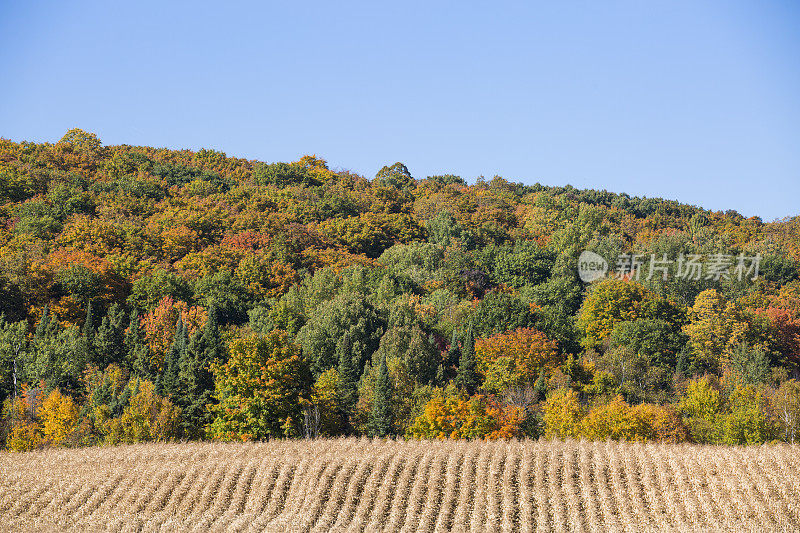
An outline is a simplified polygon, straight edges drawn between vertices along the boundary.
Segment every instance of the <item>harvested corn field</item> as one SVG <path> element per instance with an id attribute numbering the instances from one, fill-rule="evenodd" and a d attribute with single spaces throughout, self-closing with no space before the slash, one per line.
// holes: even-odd
<path id="1" fill-rule="evenodd" d="M 800 531 L 800 449 L 787 445 L 751 447 L 724 447 L 596 442 L 500 441 L 488 442 L 339 439 L 235 444 L 203 443 L 157 444 L 0 454 L 0 529 L 10 531 L 89 530 L 136 531 L 656 531 L 736 530 L 741 531 Z"/>

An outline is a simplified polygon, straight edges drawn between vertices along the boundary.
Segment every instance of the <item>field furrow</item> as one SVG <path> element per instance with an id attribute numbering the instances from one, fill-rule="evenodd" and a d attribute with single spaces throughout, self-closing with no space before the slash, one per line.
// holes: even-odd
<path id="1" fill-rule="evenodd" d="M 799 529 L 798 446 L 779 445 L 748 448 L 576 441 L 434 442 L 356 439 L 231 444 L 198 443 L 145 445 L 0 455 L 0 531 L 409 531 L 522 531 L 794 531 Z"/>

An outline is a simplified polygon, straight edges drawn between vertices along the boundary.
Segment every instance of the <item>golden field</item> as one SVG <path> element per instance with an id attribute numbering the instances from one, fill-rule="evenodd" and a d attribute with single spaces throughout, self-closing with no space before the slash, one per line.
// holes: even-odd
<path id="1" fill-rule="evenodd" d="M 367 438 L 230 444 L 210 443 L 147 444 L 105 448 L 57 449 L 25 453 L 0 452 L 0 531 L 522 531 L 800 531 L 800 447 L 785 445 L 727 447 L 572 441 L 386 441 Z"/>

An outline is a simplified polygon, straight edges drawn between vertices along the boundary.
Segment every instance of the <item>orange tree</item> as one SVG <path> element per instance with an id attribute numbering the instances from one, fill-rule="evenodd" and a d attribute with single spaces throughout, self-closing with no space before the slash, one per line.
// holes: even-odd
<path id="1" fill-rule="evenodd" d="M 756 314 L 767 317 L 773 326 L 778 350 L 785 356 L 787 362 L 794 368 L 800 368 L 800 281 L 792 281 L 781 287 L 774 296 L 767 297 L 765 302 L 753 310 Z"/>
<path id="2" fill-rule="evenodd" d="M 299 435 L 302 425 L 302 411 L 310 402 L 312 378 L 308 363 L 301 357 L 301 348 L 289 340 L 285 331 L 275 330 L 264 336 L 256 334 L 236 339 L 231 343 L 229 360 L 225 364 L 215 363 L 211 366 L 215 379 L 215 397 L 219 403 L 211 407 L 215 418 L 208 428 L 208 433 L 212 438 L 222 440 L 247 440 Z"/>
<path id="3" fill-rule="evenodd" d="M 141 318 L 141 325 L 144 331 L 146 341 L 150 349 L 151 359 L 149 363 L 149 369 L 154 375 L 163 369 L 165 355 L 173 341 L 175 326 L 180 316 L 187 329 L 187 334 L 190 338 L 195 332 L 203 327 L 207 319 L 207 312 L 202 306 L 190 306 L 182 301 L 176 300 L 169 296 L 164 296 L 159 302 L 157 306 Z"/>
<path id="4" fill-rule="evenodd" d="M 549 372 L 555 369 L 560 362 L 555 342 L 548 339 L 542 332 L 529 328 L 521 328 L 509 332 L 497 334 L 485 339 L 478 339 L 475 344 L 475 351 L 477 358 L 479 372 L 485 377 L 484 387 L 487 391 L 498 393 L 510 387 L 531 384 L 537 379 L 542 370 Z"/>

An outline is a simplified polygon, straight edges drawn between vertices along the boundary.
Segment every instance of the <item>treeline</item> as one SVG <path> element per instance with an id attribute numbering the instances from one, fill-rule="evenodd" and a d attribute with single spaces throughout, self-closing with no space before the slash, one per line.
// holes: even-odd
<path id="1" fill-rule="evenodd" d="M 383 168 L 372 181 L 348 171 L 334 171 L 319 157 L 306 156 L 293 163 L 265 163 L 234 158 L 213 150 L 188 151 L 103 145 L 94 134 L 72 129 L 57 144 L 0 141 L 0 397 L 3 404 L 2 438 L 9 449 L 173 439 L 251 439 L 335 435 L 396 435 L 427 438 L 508 438 L 522 435 L 753 444 L 778 439 L 794 442 L 800 420 L 800 219 L 767 223 L 732 212 L 712 212 L 675 202 L 566 187 L 515 184 L 497 176 L 470 186 L 453 174 L 415 179 L 401 162 Z M 662 258 L 759 257 L 758 276 L 667 276 L 627 275 L 584 284 L 578 274 L 578 255 L 589 249 L 612 261 L 622 254 Z"/>

